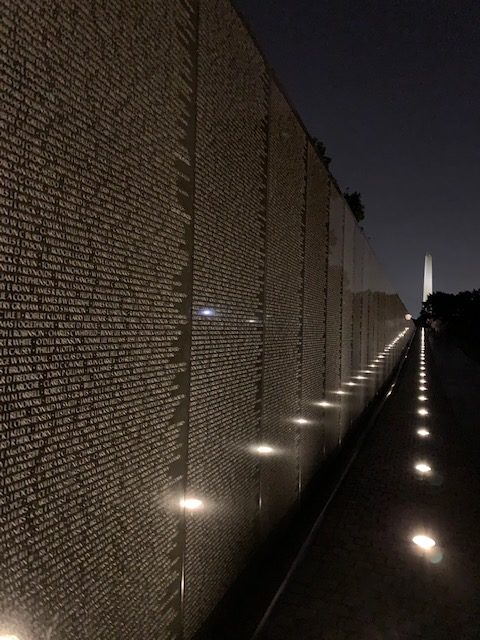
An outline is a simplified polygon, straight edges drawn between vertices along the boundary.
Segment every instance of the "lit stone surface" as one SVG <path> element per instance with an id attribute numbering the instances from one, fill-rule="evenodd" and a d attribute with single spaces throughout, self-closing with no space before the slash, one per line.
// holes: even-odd
<path id="1" fill-rule="evenodd" d="M 320 423 L 322 412 L 317 409 L 325 391 L 325 338 L 328 237 L 329 182 L 327 172 L 318 157 L 312 145 L 308 144 L 307 159 L 305 233 L 303 300 L 301 395 L 302 403 L 301 412 L 316 423 L 311 429 L 302 429 L 299 434 L 299 467 L 301 471 L 301 481 L 304 486 L 308 482 L 324 455 L 325 437 L 325 425 Z"/>
<path id="2" fill-rule="evenodd" d="M 341 381 L 341 363 L 342 345 L 341 338 L 342 316 L 343 259 L 344 200 L 335 187 L 332 187 L 329 217 L 329 244 L 327 290 L 326 343 L 326 398 L 330 397 L 339 389 Z M 327 452 L 338 445 L 340 433 L 340 418 L 341 404 L 338 407 L 329 411 L 325 419 Z"/>
<path id="3" fill-rule="evenodd" d="M 1 530 L 1 604 L 6 597 L 19 618 L 31 631 L 24 638 L 47 638 L 46 623 L 57 613 L 54 638 L 74 639 L 179 637 L 181 567 L 179 553 L 181 513 L 169 505 L 168 498 L 181 488 L 187 409 L 188 313 L 189 303 L 192 201 L 194 16 L 191 3 L 174 1 L 127 3 L 2 1 L 1 147 L 2 195 L 1 239 L 2 303 L 6 321 L 1 330 L 9 354 L 1 366 L 9 381 L 2 394 L 2 457 L 7 473 L 2 475 L 2 512 L 7 515 Z"/>
<path id="4" fill-rule="evenodd" d="M 269 530 L 294 503 L 298 496 L 300 477 L 298 462 L 299 427 L 309 422 L 300 411 L 301 406 L 302 306 L 303 291 L 302 266 L 304 261 L 306 144 L 305 133 L 276 84 L 272 82 L 270 86 L 270 112 L 268 134 L 268 155 L 265 284 L 265 315 L 263 365 L 262 419 L 261 430 L 262 437 L 273 443 L 287 453 L 285 457 L 268 459 L 261 465 L 261 524 L 264 531 Z"/>
<path id="5" fill-rule="evenodd" d="M 344 202 L 283 95 L 269 78 L 261 55 L 227 0 L 93 3 L 21 1 L 1 2 L 4 21 L 2 71 L 2 209 L 0 243 L 3 365 L 6 383 L 2 395 L 2 508 L 0 601 L 8 601 L 14 623 L 4 633 L 22 638 L 165 640 L 192 637 L 243 566 L 244 560 L 292 503 L 339 437 L 341 403 L 345 426 L 384 378 L 383 368 L 340 398 L 328 395 L 368 364 L 399 333 L 405 310 L 397 297 L 390 311 L 378 312 L 379 267 L 360 231 L 349 217 L 344 235 Z M 398 339 L 390 357 L 395 360 L 406 341 Z"/>

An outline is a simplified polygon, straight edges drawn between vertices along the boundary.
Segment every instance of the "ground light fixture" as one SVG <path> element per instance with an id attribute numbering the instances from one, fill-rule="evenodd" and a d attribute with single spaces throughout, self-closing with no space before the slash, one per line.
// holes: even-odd
<path id="1" fill-rule="evenodd" d="M 424 385 L 420 385 L 419 388 L 420 391 L 426 391 L 427 389 L 428 388 Z"/>
<path id="2" fill-rule="evenodd" d="M 424 395 L 419 395 L 418 398 L 419 401 L 423 401 L 422 402 L 427 400 L 427 397 Z"/>
<path id="3" fill-rule="evenodd" d="M 428 410 L 424 408 L 420 408 L 419 410 L 418 408 L 418 414 L 423 416 L 428 415 Z"/>
<path id="4" fill-rule="evenodd" d="M 418 534 L 412 538 L 412 542 L 421 548 L 425 550 L 429 550 L 436 546 L 436 541 L 430 537 L 422 534 Z"/>
<path id="5" fill-rule="evenodd" d="M 425 428 L 421 428 L 416 431 L 416 432 L 420 437 L 425 438 L 430 436 L 430 432 L 426 429 Z"/>
<path id="6" fill-rule="evenodd" d="M 420 473 L 426 475 L 424 474 L 429 474 L 432 470 L 430 465 L 424 462 L 420 462 L 416 464 L 415 465 L 415 470 Z"/>

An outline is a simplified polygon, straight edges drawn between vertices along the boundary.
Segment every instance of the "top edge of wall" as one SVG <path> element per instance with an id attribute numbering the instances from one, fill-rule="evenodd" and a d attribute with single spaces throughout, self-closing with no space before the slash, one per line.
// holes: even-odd
<path id="1" fill-rule="evenodd" d="M 277 73 L 268 60 L 258 39 L 253 29 L 248 20 L 241 10 L 236 5 L 236 0 L 228 0 L 239 18 L 258 51 L 265 65 L 266 70 L 269 75 L 270 79 L 274 81 L 281 92 L 305 134 L 308 142 L 313 146 L 313 137 L 310 133 L 298 111 L 289 96 L 283 84 L 278 77 Z M 395 292 L 405 309 L 405 304 L 396 290 L 391 284 L 390 279 L 386 275 L 383 265 L 379 260 L 363 228 L 359 223 L 353 214 L 345 198 L 338 182 L 321 158 L 317 153 L 318 158 L 329 177 L 334 187 L 342 198 L 344 202 L 344 206 L 346 210 L 353 219 L 355 225 L 362 235 L 366 243 L 369 247 L 375 259 L 381 268 L 384 274 L 387 285 Z"/>

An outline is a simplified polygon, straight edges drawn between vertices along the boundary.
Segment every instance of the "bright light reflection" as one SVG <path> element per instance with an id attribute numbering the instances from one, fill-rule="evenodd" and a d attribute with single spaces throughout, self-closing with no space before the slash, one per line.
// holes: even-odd
<path id="1" fill-rule="evenodd" d="M 273 453 L 274 451 L 273 447 L 266 445 L 260 445 L 254 448 L 254 450 L 258 453 L 262 455 L 267 455 Z"/>
<path id="2" fill-rule="evenodd" d="M 419 395 L 421 396 L 418 396 L 418 400 L 421 401 L 426 401 L 427 399 L 427 397 L 423 395 Z"/>
<path id="3" fill-rule="evenodd" d="M 333 406 L 332 403 L 331 403 L 327 401 L 321 401 L 313 403 L 315 406 L 326 407 L 324 408 L 328 407 Z"/>
<path id="4" fill-rule="evenodd" d="M 211 308 L 202 308 L 198 310 L 198 314 L 204 316 L 214 316 L 215 314 L 215 310 Z M 1 640 L 1 636 L 0 639 Z"/>
<path id="5" fill-rule="evenodd" d="M 195 498 L 191 497 L 193 498 L 186 498 L 181 500 L 180 503 L 181 507 L 186 509 L 189 510 L 197 510 L 203 507 L 203 501 L 199 499 Z M 0 639 L 1 640 L 1 636 Z"/>
<path id="6" fill-rule="evenodd" d="M 355 376 L 355 379 L 360 380 L 364 380 L 368 379 L 364 376 L 358 375 L 360 376 Z"/>
<path id="7" fill-rule="evenodd" d="M 307 419 L 303 418 L 297 418 L 293 420 L 296 424 L 303 425 L 308 424 L 309 421 Z"/>
<path id="8" fill-rule="evenodd" d="M 8 635 L 3 634 L 1 635 L 0 636 L 0 640 L 20 640 L 19 636 L 15 635 L 7 634 Z"/>
<path id="9" fill-rule="evenodd" d="M 424 385 L 420 385 L 419 388 L 420 391 L 426 391 L 427 389 L 428 388 Z"/>
<path id="10" fill-rule="evenodd" d="M 338 390 L 334 391 L 335 394 L 340 395 L 346 395 L 347 392 L 346 392 L 342 390 Z"/>
<path id="11" fill-rule="evenodd" d="M 345 384 L 349 386 L 358 386 L 353 382 L 346 382 Z"/>
<path id="12" fill-rule="evenodd" d="M 425 535 L 417 535 L 412 538 L 413 543 L 415 544 L 423 549 L 428 550 L 434 547 L 436 544 L 435 540 Z"/>
<path id="13" fill-rule="evenodd" d="M 430 432 L 427 429 L 423 428 L 419 428 L 416 433 L 421 437 L 425 438 L 430 436 Z"/>
<path id="14" fill-rule="evenodd" d="M 420 408 L 422 409 L 418 409 L 419 416 L 420 415 L 428 415 L 428 410 L 424 408 Z"/>
<path id="15" fill-rule="evenodd" d="M 427 463 L 416 463 L 415 468 L 418 472 L 422 474 L 426 474 L 430 473 L 432 469 L 431 468 Z"/>
<path id="16" fill-rule="evenodd" d="M 425 371 L 425 366 L 421 365 L 420 368 L 421 371 Z"/>

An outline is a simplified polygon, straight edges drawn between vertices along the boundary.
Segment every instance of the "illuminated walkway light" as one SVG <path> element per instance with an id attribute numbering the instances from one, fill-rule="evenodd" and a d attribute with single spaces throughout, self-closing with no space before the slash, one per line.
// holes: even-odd
<path id="1" fill-rule="evenodd" d="M 428 415 L 428 410 L 424 408 L 420 408 L 419 410 L 418 408 L 418 414 L 423 416 Z"/>
<path id="2" fill-rule="evenodd" d="M 316 406 L 324 407 L 325 408 L 333 406 L 333 404 L 327 401 L 326 402 L 325 400 L 314 403 L 315 407 Z"/>
<path id="3" fill-rule="evenodd" d="M 431 466 L 424 462 L 420 462 L 422 463 L 416 463 L 415 468 L 419 473 L 424 474 L 428 474 L 432 471 Z"/>
<path id="4" fill-rule="evenodd" d="M 424 395 L 420 395 L 419 397 L 418 395 L 418 400 L 421 401 L 426 401 L 427 399 L 428 398 Z"/>
<path id="5" fill-rule="evenodd" d="M 434 540 L 428 536 L 424 535 L 417 535 L 412 538 L 413 543 L 422 548 L 423 549 L 428 550 L 433 548 L 436 544 L 435 540 Z"/>
<path id="6" fill-rule="evenodd" d="M 421 437 L 425 438 L 430 436 L 430 432 L 427 429 L 423 428 L 419 428 L 416 433 Z"/>
<path id="7" fill-rule="evenodd" d="M 301 417 L 297 418 L 296 418 L 292 421 L 295 422 L 297 424 L 301 425 L 305 425 L 309 423 L 310 422 L 306 419 Z"/>

